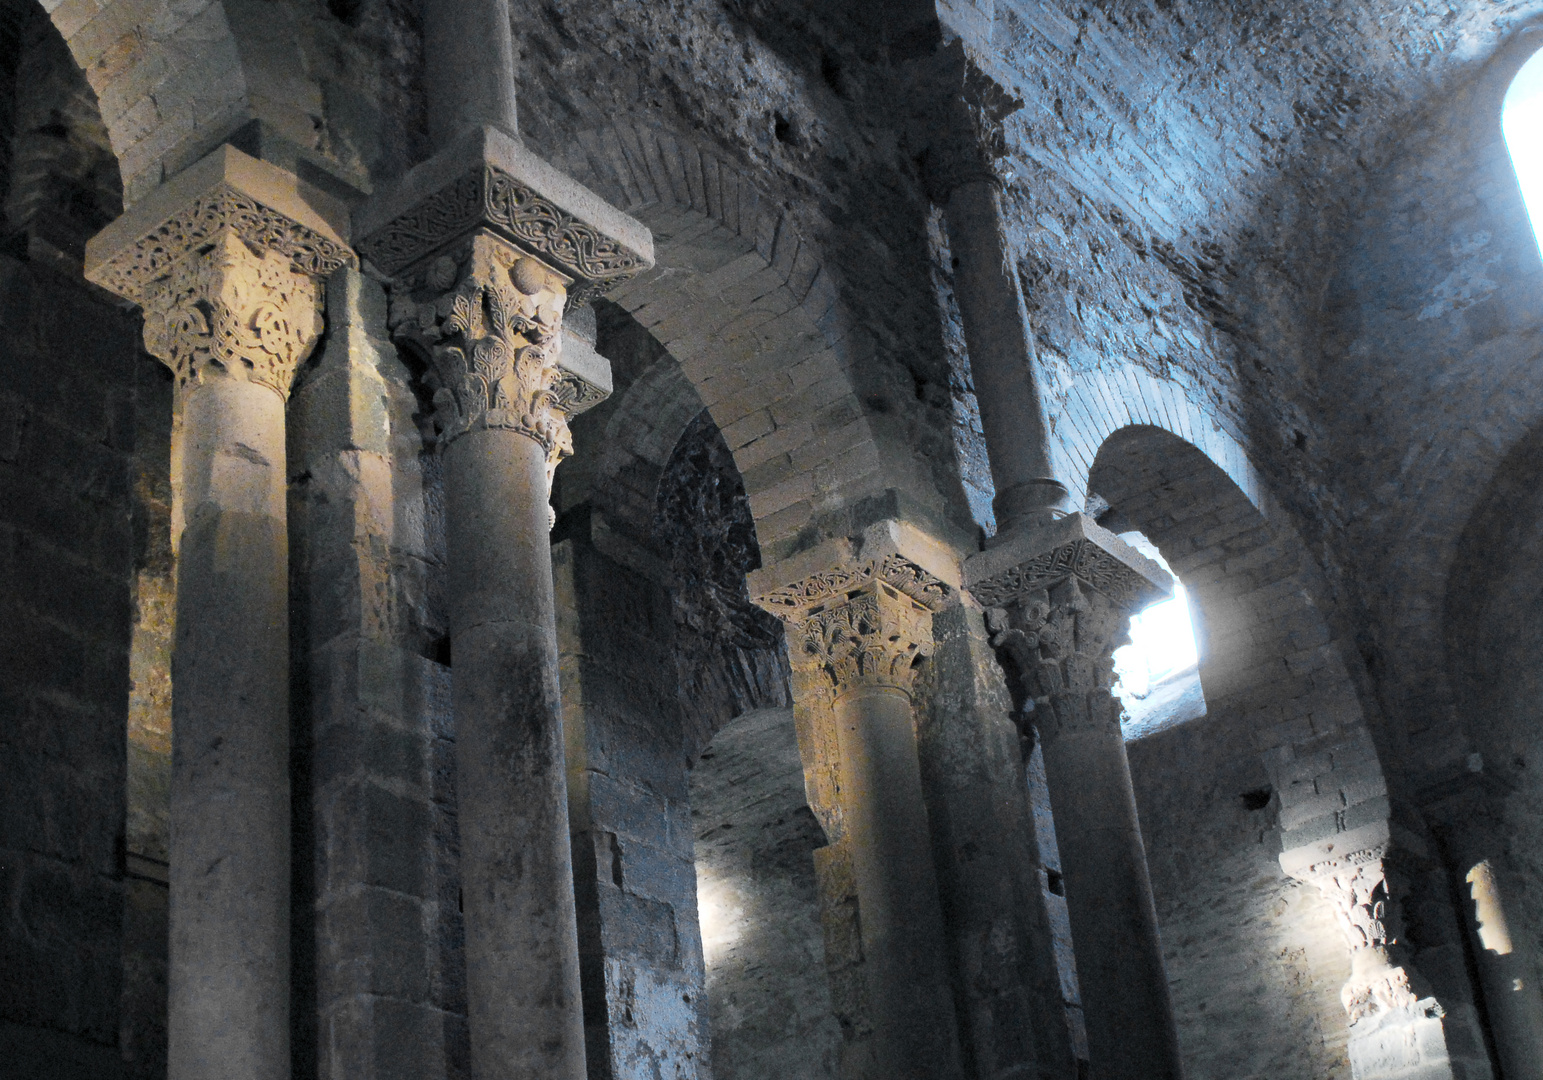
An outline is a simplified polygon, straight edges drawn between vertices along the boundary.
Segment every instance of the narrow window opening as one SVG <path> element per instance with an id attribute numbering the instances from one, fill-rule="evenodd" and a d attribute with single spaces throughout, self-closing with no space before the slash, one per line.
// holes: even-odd
<path id="1" fill-rule="evenodd" d="M 1130 643 L 1113 653 L 1116 682 L 1114 692 L 1124 706 L 1126 714 L 1122 727 L 1127 741 L 1206 715 L 1198 673 L 1198 653 L 1186 590 L 1158 550 L 1141 532 L 1126 532 L 1120 538 L 1167 570 L 1174 578 L 1173 595 L 1153 603 L 1131 617 Z"/>
<path id="2" fill-rule="evenodd" d="M 1502 130 L 1533 229 L 1535 239 L 1543 252 L 1543 230 L 1539 227 L 1543 219 L 1543 50 L 1532 56 L 1522 67 L 1510 85 L 1502 105 Z"/>

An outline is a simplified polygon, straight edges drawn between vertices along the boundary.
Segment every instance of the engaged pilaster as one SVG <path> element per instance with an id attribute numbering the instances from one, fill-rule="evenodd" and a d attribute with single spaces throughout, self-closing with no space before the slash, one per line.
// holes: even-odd
<path id="1" fill-rule="evenodd" d="M 614 287 L 652 264 L 652 240 L 646 229 L 534 156 L 498 128 L 478 128 L 448 146 L 364 210 L 356 222 L 360 253 L 394 281 L 389 322 L 398 341 L 416 348 L 429 359 L 438 443 L 445 462 L 449 616 L 455 665 L 452 695 L 457 735 L 457 789 L 466 938 L 467 995 L 474 1074 L 583 1080 L 586 1069 L 563 741 L 548 503 L 552 471 L 572 449 L 567 417 L 607 396 L 609 369 L 592 350 L 564 359 L 561 329 L 565 306 Z"/>
<path id="2" fill-rule="evenodd" d="M 175 1080 L 280 1080 L 289 1076 L 289 916 L 288 557 L 285 484 L 285 404 L 295 373 L 322 332 L 320 277 L 353 258 L 336 226 L 338 208 L 282 170 L 224 146 L 142 201 L 87 245 L 87 277 L 144 308 L 146 348 L 173 369 L 182 421 L 180 466 L 174 479 L 174 516 L 182 522 L 173 662 L 173 760 L 171 790 L 169 1013 L 169 1075 Z"/>
<path id="3" fill-rule="evenodd" d="M 853 1080 L 942 1080 L 962 1074 L 945 948 L 944 928 L 920 774 L 911 694 L 919 663 L 932 652 L 931 616 L 954 598 L 958 578 L 946 553 L 906 527 L 887 521 L 869 529 L 859 542 L 836 540 L 750 576 L 756 602 L 786 622 L 799 706 L 824 728 L 812 741 L 836 760 L 812 763 L 814 773 L 834 773 L 837 806 L 823 815 L 835 834 L 817 862 L 821 873 L 833 994 L 849 1037 L 842 1073 Z"/>
<path id="4" fill-rule="evenodd" d="M 986 609 L 994 647 L 1019 684 L 1017 689 L 1041 740 L 1060 851 L 1093 1072 L 1098 1076 L 1180 1078 L 1182 1071 L 1169 989 L 1162 959 L 1155 908 L 1120 725 L 1120 706 L 1112 696 L 1112 651 L 1124 640 L 1129 615 L 1169 589 L 1164 571 L 1080 513 L 1040 529 L 1022 532 L 965 563 L 966 588 Z"/>

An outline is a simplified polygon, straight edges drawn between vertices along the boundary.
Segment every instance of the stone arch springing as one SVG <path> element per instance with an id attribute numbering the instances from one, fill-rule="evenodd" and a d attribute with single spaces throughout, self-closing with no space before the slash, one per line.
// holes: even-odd
<path id="1" fill-rule="evenodd" d="M 866 338 L 849 325 L 831 276 L 789 216 L 764 198 L 752 183 L 716 157 L 671 134 L 641 125 L 621 125 L 581 135 L 553 163 L 650 227 L 654 235 L 657 267 L 608 296 L 634 315 L 672 355 L 720 429 L 746 485 L 762 548 L 779 553 L 819 520 L 904 483 L 884 461 L 847 372 L 866 349 Z"/>

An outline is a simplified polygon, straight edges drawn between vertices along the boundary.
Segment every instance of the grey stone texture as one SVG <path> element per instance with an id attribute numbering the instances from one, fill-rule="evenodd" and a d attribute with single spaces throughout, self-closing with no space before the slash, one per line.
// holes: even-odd
<path id="1" fill-rule="evenodd" d="M 832 1008 L 813 854 L 826 840 L 804 797 L 802 767 L 791 709 L 746 712 L 719 731 L 690 774 L 691 810 L 696 836 L 696 878 L 708 975 L 706 989 L 712 1034 L 712 1069 L 715 1080 L 774 1080 L 792 1075 L 810 1080 L 836 1080 L 842 1035 Z"/>
<path id="2" fill-rule="evenodd" d="M 803 0 L 512 0 L 463 6 L 509 24 L 474 40 L 413 0 L 10 0 L 0 8 L 0 559 L 6 673 L 0 680 L 0 1074 L 96 1077 L 165 1075 L 168 879 L 179 874 L 170 827 L 171 714 L 200 692 L 231 717 L 229 688 L 172 686 L 173 610 L 202 602 L 231 634 L 252 632 L 177 547 L 171 388 L 136 344 L 137 319 L 80 279 L 86 237 L 180 189 L 176 180 L 226 143 L 353 209 L 424 161 L 457 123 L 430 54 L 502 57 L 448 73 L 495 86 L 491 122 L 653 233 L 656 267 L 568 320 L 616 369 L 614 398 L 573 423 L 575 450 L 554 491 L 561 645 L 541 644 L 549 895 L 566 904 L 570 856 L 578 934 L 534 932 L 529 953 L 575 944 L 564 1028 L 596 1076 L 699 1076 L 809 1061 L 814 1076 L 875 1036 L 864 929 L 825 701 L 788 665 L 783 631 L 749 606 L 742 578 L 895 519 L 929 533 L 960 562 L 991 539 L 1011 442 L 1037 425 L 992 388 L 1034 376 L 1050 474 L 1107 527 L 1149 536 L 1191 590 L 1206 713 L 1126 745 L 1187 1077 L 1525 1077 L 1543 1057 L 1543 896 L 1535 728 L 1539 258 L 1497 122 L 1506 86 L 1538 45 L 1538 0 L 1431 3 L 948 0 L 832 5 Z M 389 287 L 368 267 L 330 281 L 327 336 L 287 405 L 287 554 L 271 584 L 289 653 L 256 688 L 289 723 L 264 790 L 293 820 L 264 834 L 288 845 L 287 951 L 294 1022 L 263 1045 L 293 1076 L 471 1076 L 461 842 L 509 808 L 460 805 L 456 755 L 495 768 L 460 737 L 470 701 L 508 672 L 452 629 L 450 595 L 491 597 L 447 576 L 448 489 L 426 356 L 388 343 Z M 934 618 L 914 716 L 926 844 L 938 881 L 945 988 L 920 1039 L 954 1024 L 968 1077 L 1074 1076 L 1105 1013 L 1083 1015 L 1090 942 L 1077 942 L 1064 895 L 1084 843 L 1050 812 L 1067 786 L 1010 708 L 970 599 Z M 698 943 L 690 777 L 733 742 L 736 718 L 792 707 L 811 821 L 733 853 L 778 869 L 757 897 L 818 896 L 820 990 L 804 961 L 775 992 L 746 965 L 717 968 Z M 965 146 L 998 181 L 997 253 L 968 247 L 968 216 L 947 199 L 939 153 Z M 494 503 L 524 520 L 534 593 L 545 583 L 544 463 L 527 462 L 524 494 Z M 978 319 L 983 265 L 1022 316 L 989 309 L 1028 367 L 988 372 Z M 799 1006 L 736 1024 L 721 1018 L 714 986 Z M 785 739 L 776 752 L 779 802 L 798 807 Z M 799 906 L 801 956 L 814 956 L 809 908 Z"/>

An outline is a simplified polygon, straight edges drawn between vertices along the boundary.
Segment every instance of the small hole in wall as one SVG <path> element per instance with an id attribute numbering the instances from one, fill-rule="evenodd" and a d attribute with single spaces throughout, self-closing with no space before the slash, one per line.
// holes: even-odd
<path id="1" fill-rule="evenodd" d="M 1061 872 L 1046 868 L 1048 890 L 1055 896 L 1065 897 L 1064 884 L 1064 878 Z"/>
<path id="2" fill-rule="evenodd" d="M 330 13 L 336 18 L 350 25 L 356 23 L 363 5 L 363 0 L 327 0 L 327 6 Z"/>
<path id="3" fill-rule="evenodd" d="M 447 634 L 430 640 L 425 647 L 422 655 L 433 662 L 446 667 L 451 667 L 451 637 Z"/>
<path id="4" fill-rule="evenodd" d="M 1269 804 L 1272 794 L 1271 788 L 1266 787 L 1243 793 L 1240 797 L 1245 809 L 1251 812 L 1262 810 Z"/>
<path id="5" fill-rule="evenodd" d="M 1293 429 L 1293 442 L 1296 449 L 1301 450 L 1305 449 L 1307 442 L 1307 435 L 1303 432 L 1299 430 Z"/>
<path id="6" fill-rule="evenodd" d="M 464 890 L 458 887 L 457 902 L 458 912 L 464 914 Z"/>
<path id="7" fill-rule="evenodd" d="M 774 116 L 774 135 L 779 142 L 788 143 L 792 140 L 792 126 L 790 120 L 778 111 Z"/>

